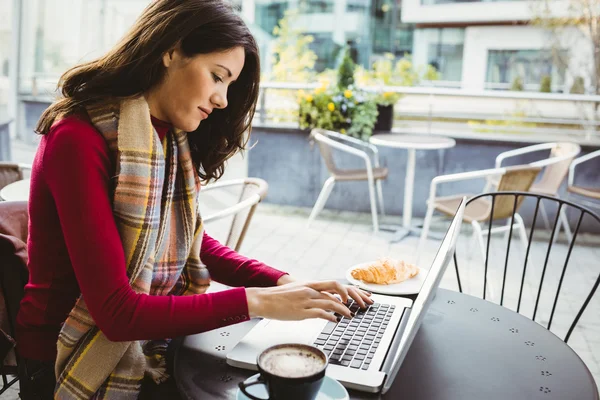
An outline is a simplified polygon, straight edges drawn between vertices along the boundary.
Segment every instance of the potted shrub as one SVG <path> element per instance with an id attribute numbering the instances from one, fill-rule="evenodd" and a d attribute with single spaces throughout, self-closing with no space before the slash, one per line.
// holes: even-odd
<path id="1" fill-rule="evenodd" d="M 299 117 L 300 127 L 304 129 L 321 128 L 335 131 L 365 140 L 371 136 L 377 115 L 377 106 L 372 95 L 356 88 L 354 84 L 354 72 L 356 67 L 350 56 L 347 48 L 345 56 L 337 71 L 337 81 L 335 85 L 330 85 L 328 81 L 324 81 L 322 85 L 313 91 L 299 93 Z"/>
<path id="2" fill-rule="evenodd" d="M 545 93 L 551 93 L 552 91 L 552 85 L 551 76 L 547 75 L 543 75 L 541 79 L 540 88 L 540 92 Z"/>

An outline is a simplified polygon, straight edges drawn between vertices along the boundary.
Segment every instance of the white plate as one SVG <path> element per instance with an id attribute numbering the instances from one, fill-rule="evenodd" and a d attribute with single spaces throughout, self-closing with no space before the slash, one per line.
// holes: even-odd
<path id="1" fill-rule="evenodd" d="M 358 264 L 353 266 L 346 271 L 346 279 L 352 284 L 369 291 L 375 293 L 393 295 L 403 295 L 418 294 L 425 279 L 428 273 L 428 270 L 419 267 L 419 272 L 415 277 L 399 283 L 384 285 L 380 284 L 368 283 L 352 278 L 351 271 L 357 268 L 365 267 L 375 262 L 369 262 L 367 263 Z"/>
<path id="2" fill-rule="evenodd" d="M 320 390 L 315 400 L 349 400 L 349 396 L 346 390 L 339 382 L 334 379 L 329 377 L 326 375 Z M 269 398 L 264 385 L 253 385 L 246 389 L 250 394 L 265 399 Z M 238 387 L 236 398 L 236 400 L 250 400 L 247 396 L 243 394 Z M 259 373 L 248 378 L 245 382 L 253 381 L 257 378 Z"/>

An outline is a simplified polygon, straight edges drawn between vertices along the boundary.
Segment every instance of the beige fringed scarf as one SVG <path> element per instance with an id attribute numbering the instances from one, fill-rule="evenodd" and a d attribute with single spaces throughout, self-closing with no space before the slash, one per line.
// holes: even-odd
<path id="1" fill-rule="evenodd" d="M 210 279 L 208 271 L 199 257 L 203 233 L 202 221 L 197 210 L 197 196 L 201 183 L 193 166 L 186 132 L 173 130 L 168 133 L 162 143 L 152 125 L 148 105 L 143 97 L 112 104 L 89 108 L 88 113 L 93 125 L 105 137 L 116 164 L 116 178 L 114 182 L 113 212 L 123 245 L 130 284 L 135 292 L 156 295 L 188 295 L 206 292 Z M 167 341 L 110 342 L 98 328 L 88 312 L 84 299 L 80 297 L 60 332 L 56 368 L 57 383 L 55 399 L 137 399 L 144 375 L 148 374 L 158 383 L 166 380 L 165 357 Z"/>

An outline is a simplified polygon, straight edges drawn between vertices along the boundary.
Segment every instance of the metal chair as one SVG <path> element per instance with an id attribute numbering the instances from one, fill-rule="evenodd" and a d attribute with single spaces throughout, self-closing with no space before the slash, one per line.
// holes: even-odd
<path id="1" fill-rule="evenodd" d="M 437 176 L 431 182 L 428 206 L 417 251 L 417 262 L 420 257 L 426 241 L 434 211 L 437 210 L 447 215 L 454 215 L 456 208 L 455 201 L 465 196 L 469 198 L 477 194 L 462 194 L 445 197 L 437 197 L 438 186 L 446 183 L 486 178 L 487 182 L 483 187 L 482 194 L 492 190 L 515 191 L 531 191 L 534 184 L 531 175 L 523 170 L 524 167 L 552 169 L 554 171 L 560 171 L 574 156 L 579 150 L 579 146 L 568 143 L 545 143 L 505 152 L 498 155 L 496 159 L 496 166 L 501 165 L 506 159 L 522 154 L 545 150 L 551 150 L 551 157 L 519 166 L 505 167 Z M 472 224 L 476 233 L 480 233 L 478 238 L 482 254 L 485 253 L 481 244 L 483 232 L 473 221 L 486 221 L 487 215 L 480 210 L 489 210 L 489 204 L 482 200 L 478 206 L 479 211 L 472 213 L 476 205 L 471 205 L 465 213 L 466 221 Z M 569 230 L 566 215 L 561 215 L 561 223 Z M 500 186 L 500 180 L 508 171 L 511 176 Z M 547 172 L 544 172 L 541 182 L 554 182 L 554 179 L 545 178 Z M 525 232 L 520 229 L 525 242 Z M 503 229 L 495 229 L 494 233 L 502 230 L 507 231 Z M 522 181 L 516 178 L 520 175 L 523 179 Z M 521 223 L 519 215 L 516 222 Z M 549 183 L 543 186 L 550 188 Z M 550 172 L 551 176 L 558 173 Z M 494 216 L 495 220 L 500 219 Z"/>
<path id="2" fill-rule="evenodd" d="M 454 215 L 462 197 L 473 198 L 476 194 L 464 194 L 441 197 L 436 197 L 438 186 L 445 183 L 484 178 L 499 177 L 498 186 L 499 190 L 527 191 L 541 170 L 540 166 L 525 165 L 521 166 L 492 169 L 439 176 L 434 178 L 431 183 L 428 207 L 417 251 L 417 263 L 421 255 L 426 242 L 434 211 L 436 210 L 448 216 Z M 483 241 L 486 233 L 481 227 L 480 223 L 489 220 L 495 221 L 507 219 L 508 213 L 507 208 L 492 210 L 490 203 L 484 199 L 472 202 L 466 207 L 463 220 L 471 224 L 473 228 L 473 238 L 479 245 L 482 254 L 485 258 L 485 252 Z M 509 221 L 507 225 L 494 228 L 490 233 L 507 232 L 514 227 L 518 229 L 524 244 L 527 240 L 522 218 L 517 212 L 515 221 Z"/>
<path id="3" fill-rule="evenodd" d="M 528 188 L 531 192 L 553 196 L 557 196 L 562 183 L 567 176 L 572 161 L 581 152 L 581 147 L 576 144 L 568 142 L 555 142 L 538 144 L 504 152 L 497 156 L 495 164 L 495 168 L 500 168 L 505 161 L 515 157 L 546 150 L 550 150 L 550 155 L 549 159 L 559 160 L 545 167 L 540 179 Z M 568 240 L 571 240 L 571 233 L 567 217 L 563 212 L 560 221 L 561 225 L 564 229 Z M 542 202 L 540 212 L 547 229 L 551 228 L 547 213 Z M 489 188 L 485 188 L 483 192 L 490 192 Z"/>
<path id="4" fill-rule="evenodd" d="M 0 189 L 11 183 L 21 180 L 25 178 L 25 171 L 31 171 L 31 165 L 18 163 L 6 162 L 0 161 Z"/>
<path id="5" fill-rule="evenodd" d="M 335 132 L 322 129 L 312 129 L 310 137 L 318 144 L 321 155 L 331 176 L 326 180 L 309 217 L 308 224 L 309 226 L 322 210 L 336 182 L 341 181 L 367 181 L 368 185 L 371 210 L 374 231 L 378 232 L 379 228 L 376 200 L 377 196 L 382 215 L 384 215 L 384 207 L 381 180 L 386 179 L 388 174 L 388 169 L 380 167 L 377 147 L 366 142 Z M 333 150 L 338 150 L 361 158 L 365 164 L 365 169 L 341 169 L 336 165 L 333 155 Z"/>
<path id="6" fill-rule="evenodd" d="M 201 189 L 199 198 L 199 202 L 206 200 L 207 194 L 213 191 L 218 190 L 222 197 L 226 193 L 230 194 L 234 199 L 233 204 L 219 210 L 206 216 L 203 216 L 203 222 L 206 224 L 227 219 L 231 219 L 226 235 L 225 245 L 237 251 L 239 251 L 258 203 L 264 199 L 268 190 L 268 185 L 266 181 L 258 178 L 244 178 L 242 179 L 235 179 L 217 182 L 206 186 Z M 222 206 L 222 198 L 217 202 Z"/>
<path id="7" fill-rule="evenodd" d="M 580 186 L 575 184 L 575 172 L 577 167 L 582 164 L 593 160 L 600 157 L 600 150 L 598 150 L 573 160 L 571 164 L 569 170 L 567 191 L 569 195 L 573 195 L 577 197 L 580 202 L 585 205 L 596 209 L 600 209 L 600 185 L 596 187 L 588 187 Z"/>
<path id="8" fill-rule="evenodd" d="M 482 291 L 469 289 L 469 293 L 486 299 L 491 279 L 491 262 L 498 262 L 503 266 L 500 279 L 502 283 L 499 304 L 511 308 L 507 303 L 512 302 L 512 308 L 550 330 L 553 322 L 559 298 L 571 300 L 579 294 L 582 295 L 582 304 L 573 318 L 571 308 L 564 314 L 573 320 L 567 323 L 568 327 L 566 334 L 560 336 L 556 331 L 552 331 L 567 342 L 593 297 L 600 283 L 600 268 L 596 268 L 593 279 L 577 280 L 578 288 L 571 293 L 565 294 L 563 284 L 568 271 L 581 271 L 569 265 L 582 225 L 591 223 L 593 228 L 600 229 L 600 217 L 589 209 L 560 198 L 528 192 L 496 192 L 481 194 L 469 200 L 466 207 L 484 199 L 491 203 L 492 214 L 500 204 L 512 204 L 512 213 L 509 217 L 513 222 L 516 218 L 517 212 L 520 203 L 527 199 L 535 200 L 535 209 L 521 271 L 513 256 L 518 256 L 512 246 L 512 224 L 505 242 L 495 243 L 491 241 L 492 219 L 488 220 L 486 251 L 483 274 Z M 566 249 L 564 262 L 558 271 L 553 269 L 554 263 L 560 255 L 556 249 L 558 245 L 554 243 L 554 236 L 558 233 L 560 213 L 566 206 L 576 211 L 576 227 Z M 537 219 L 543 202 L 556 208 L 555 216 L 550 237 L 544 232 L 542 241 L 536 241 L 536 246 L 543 246 L 545 253 L 540 259 L 539 265 L 534 262 L 536 251 L 532 251 Z M 459 291 L 464 292 L 458 260 L 459 253 L 455 253 L 454 261 Z M 542 308 L 541 297 L 551 297 L 548 307 Z M 524 303 L 524 296 L 530 292 L 534 294 L 530 302 Z M 524 308 L 532 305 L 531 316 Z M 507 293 L 507 289 L 518 291 L 518 299 L 515 293 Z M 548 312 L 547 321 L 539 314 Z M 540 273 L 539 280 L 530 276 Z M 472 265 L 468 272 L 473 276 Z M 589 284 L 585 289 L 578 285 Z M 541 267 L 541 271 L 536 271 L 534 267 Z"/>
<path id="9" fill-rule="evenodd" d="M 24 287 L 28 280 L 28 272 L 26 263 L 27 257 L 27 248 L 26 250 L 28 217 L 27 202 L 0 202 L 0 257 L 2 261 L 0 268 L 0 328 L 13 338 L 15 337 L 16 318 L 24 292 Z M 18 369 L 21 364 L 19 354 L 11 351 L 5 360 L 0 360 L 1 367 L 0 371 L 3 385 L 0 391 L 0 395 L 16 382 L 18 381 Z M 9 381 L 9 375 L 13 377 Z"/>

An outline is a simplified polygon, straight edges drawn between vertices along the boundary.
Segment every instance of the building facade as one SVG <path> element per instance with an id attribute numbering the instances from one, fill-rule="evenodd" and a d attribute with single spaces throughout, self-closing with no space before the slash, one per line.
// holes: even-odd
<path id="1" fill-rule="evenodd" d="M 492 89 L 508 89 L 517 78 L 521 79 L 525 90 L 538 90 L 543 76 L 551 76 L 553 92 L 567 92 L 576 76 L 582 76 L 588 86 L 591 82 L 591 46 L 576 28 L 566 32 L 557 43 L 545 29 L 528 24 L 537 13 L 531 2 L 522 0 L 231 0 L 249 25 L 260 45 L 263 59 L 264 72 L 268 73 L 272 61 L 271 46 L 274 40 L 273 29 L 288 10 L 296 10 L 293 24 L 302 31 L 315 37 L 311 46 L 318 56 L 315 68 L 319 71 L 335 67 L 342 48 L 348 44 L 356 61 L 366 67 L 387 52 L 399 58 L 409 54 L 417 67 L 431 64 L 439 70 L 442 78 L 435 85 L 475 90 Z M 0 98 L 6 100 L 6 82 L 10 74 L 20 94 L 44 95 L 52 93 L 59 77 L 69 67 L 102 54 L 122 36 L 150 0 L 9 0 L 0 8 L 0 39 Z M 10 46 L 15 44 L 14 36 L 18 34 L 18 71 L 9 72 Z M 557 15 L 565 14 L 568 0 L 552 2 L 556 9 L 551 11 Z M 556 62 L 558 55 L 565 62 Z"/>
<path id="2" fill-rule="evenodd" d="M 568 14 L 569 1 L 550 2 L 547 15 L 544 1 L 531 2 L 522 0 L 505 1 L 489 0 L 404 0 L 402 6 L 403 22 L 415 25 L 414 56 L 416 62 L 434 62 L 449 72 L 444 77 L 454 81 L 459 81 L 462 88 L 474 90 L 509 88 L 516 78 L 520 78 L 526 89 L 537 90 L 544 75 L 551 77 L 553 91 L 568 91 L 575 77 L 581 75 L 589 86 L 591 51 L 589 40 L 576 28 L 564 30 L 558 35 L 532 23 L 535 18 L 543 15 L 564 16 Z"/>
<path id="3" fill-rule="evenodd" d="M 551 78 L 553 92 L 568 91 L 575 77 L 581 75 L 589 86 L 591 68 L 589 62 L 591 56 L 589 42 L 577 29 L 565 30 L 558 39 L 544 28 L 531 24 L 532 19 L 543 12 L 541 2 L 533 3 L 524 0 L 488 1 L 458 0 L 237 0 L 240 10 L 257 35 L 267 41 L 262 53 L 268 53 L 268 42 L 274 27 L 287 10 L 298 10 L 294 22 L 299 29 L 315 38 L 312 48 L 318 55 L 317 70 L 333 67 L 340 48 L 346 44 L 351 46 L 357 62 L 366 66 L 385 53 L 392 53 L 397 57 L 411 55 L 416 66 L 431 64 L 439 70 L 442 78 L 438 85 L 474 90 L 495 89 L 509 89 L 518 78 L 525 89 L 537 91 L 545 75 Z M 568 4 L 566 0 L 553 3 L 552 15 L 565 15 Z M 267 71 L 270 59 L 265 62 Z"/>

